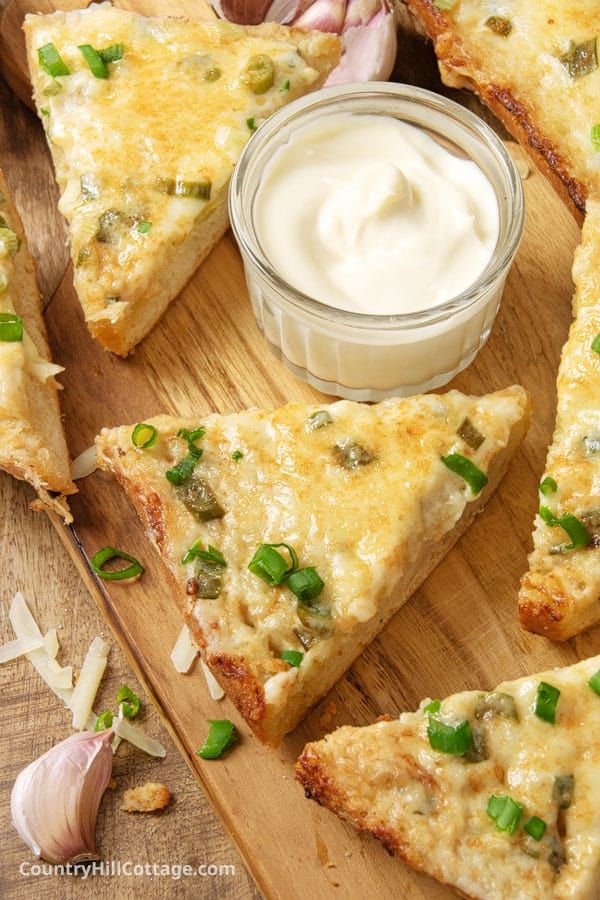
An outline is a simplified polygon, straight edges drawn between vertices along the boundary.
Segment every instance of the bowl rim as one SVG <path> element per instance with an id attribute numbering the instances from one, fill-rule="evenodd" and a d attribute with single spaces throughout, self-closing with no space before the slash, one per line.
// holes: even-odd
<path id="1" fill-rule="evenodd" d="M 250 264 L 275 291 L 283 303 L 323 321 L 369 329 L 388 330 L 424 327 L 444 321 L 474 305 L 505 277 L 521 242 L 524 225 L 524 192 L 517 166 L 498 135 L 477 115 L 454 101 L 426 89 L 410 85 L 387 82 L 369 82 L 327 87 L 294 100 L 273 114 L 254 133 L 246 144 L 234 169 L 230 183 L 228 203 L 231 227 L 245 264 Z M 502 197 L 495 186 L 498 205 L 505 204 L 507 225 L 496 246 L 488 264 L 472 285 L 442 304 L 432 308 L 414 312 L 394 314 L 377 314 L 343 310 L 327 305 L 297 289 L 278 273 L 262 251 L 253 224 L 251 204 L 246 202 L 245 189 L 247 174 L 259 152 L 285 127 L 294 121 L 301 125 L 312 112 L 328 107 L 334 112 L 353 112 L 340 106 L 341 102 L 367 97 L 387 99 L 392 106 L 395 101 L 412 102 L 449 118 L 465 132 L 479 140 L 490 153 L 507 192 Z M 430 132 L 437 132 L 433 123 Z"/>

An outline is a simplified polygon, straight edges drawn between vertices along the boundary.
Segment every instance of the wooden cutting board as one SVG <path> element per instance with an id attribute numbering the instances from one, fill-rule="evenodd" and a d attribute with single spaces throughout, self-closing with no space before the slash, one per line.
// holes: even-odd
<path id="1" fill-rule="evenodd" d="M 263 894 L 269 898 L 358 898 L 376 893 L 381 899 L 450 897 L 449 892 L 390 858 L 374 840 L 362 837 L 316 804 L 306 802 L 292 775 L 292 764 L 306 742 L 343 723 L 367 724 L 381 714 L 413 709 L 424 695 L 437 696 L 473 687 L 492 688 L 497 682 L 554 665 L 568 664 L 599 650 L 600 629 L 558 647 L 520 630 L 516 616 L 516 591 L 525 566 L 540 477 L 554 418 L 556 369 L 570 321 L 572 256 L 579 229 L 540 175 L 533 172 L 526 181 L 527 219 L 523 243 L 512 271 L 492 337 L 473 365 L 451 385 L 464 391 L 481 394 L 519 381 L 532 392 L 535 406 L 534 424 L 500 489 L 466 535 L 307 721 L 274 752 L 259 745 L 228 701 L 212 702 L 197 668 L 185 677 L 174 672 L 168 656 L 181 626 L 168 581 L 133 512 L 113 480 L 98 473 L 80 483 L 82 492 L 73 499 L 74 528 L 57 526 L 91 592 L 162 715 L 179 748 L 222 817 Z M 70 266 L 46 309 L 55 359 L 66 367 L 62 405 L 72 455 L 82 452 L 102 427 L 140 421 L 161 412 L 196 416 L 254 406 L 278 405 L 290 400 L 321 401 L 323 396 L 294 378 L 270 353 L 255 326 L 234 241 L 228 233 L 132 359 L 110 357 L 88 335 L 73 289 Z M 90 574 L 86 560 L 107 543 L 131 551 L 147 565 L 143 580 L 129 587 L 97 582 Z M 398 76 L 439 90 L 432 53 L 412 35 L 401 40 Z M 243 739 L 224 760 L 206 763 L 194 755 L 206 735 L 206 718 L 232 718 Z M 2 30 L 2 58 L 14 84 L 24 86 L 18 26 L 25 2 L 10 5 Z M 43 143 L 42 129 L 33 127 L 22 154 L 8 173 L 14 185 L 31 177 L 30 165 Z M 146 11 L 194 14 L 199 1 L 117 4 Z M 58 228 L 55 208 L 46 204 L 24 221 L 32 237 L 42 228 Z M 36 0 L 28 6 L 47 9 L 52 2 Z"/>

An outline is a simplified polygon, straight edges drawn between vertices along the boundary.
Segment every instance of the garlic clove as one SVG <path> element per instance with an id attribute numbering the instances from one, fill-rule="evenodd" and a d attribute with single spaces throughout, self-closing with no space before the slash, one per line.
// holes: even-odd
<path id="1" fill-rule="evenodd" d="M 100 802 L 112 774 L 112 757 L 111 744 L 114 732 L 110 729 L 101 733 L 85 732 L 74 734 L 52 748 L 22 771 L 17 777 L 11 795 L 11 813 L 13 824 L 23 841 L 29 846 L 36 857 L 40 857 L 52 863 L 75 863 L 99 858 L 95 846 L 95 828 Z"/>
<path id="2" fill-rule="evenodd" d="M 368 24 L 382 9 L 382 0 L 349 0 L 343 27 L 344 32 L 353 27 L 357 27 Z"/>
<path id="3" fill-rule="evenodd" d="M 397 29 L 395 15 L 387 12 L 382 8 L 368 24 L 347 29 L 343 35 L 344 51 L 340 64 L 330 75 L 326 82 L 327 86 L 356 82 L 385 81 L 390 77 L 394 66 L 397 50 Z"/>
<path id="4" fill-rule="evenodd" d="M 220 16 L 234 23 L 244 25 L 254 25 L 262 23 L 271 3 L 271 0 L 219 0 L 217 11 Z"/>
<path id="5" fill-rule="evenodd" d="M 341 33 L 346 13 L 346 0 L 315 0 L 308 8 L 295 19 L 293 23 L 294 27 L 310 30 L 339 34 Z"/>
<path id="6" fill-rule="evenodd" d="M 313 2 L 313 0 L 274 0 L 265 16 L 264 22 L 274 22 L 282 24 L 290 24 L 294 19 L 302 14 Z"/>

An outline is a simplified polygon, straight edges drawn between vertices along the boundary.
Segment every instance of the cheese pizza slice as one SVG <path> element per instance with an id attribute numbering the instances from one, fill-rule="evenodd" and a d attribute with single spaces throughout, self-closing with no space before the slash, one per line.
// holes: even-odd
<path id="1" fill-rule="evenodd" d="M 192 21 L 170 18 L 149 18 L 102 3 L 83 10 L 27 16 L 24 27 L 35 100 L 46 130 L 61 193 L 60 210 L 68 222 L 76 288 L 90 332 L 109 350 L 124 356 L 147 334 L 227 228 L 227 187 L 236 160 L 252 132 L 273 112 L 296 97 L 321 86 L 340 58 L 339 37 L 270 24 L 246 28 L 220 20 Z"/>
<path id="2" fill-rule="evenodd" d="M 72 521 L 64 495 L 77 491 L 71 479 L 69 456 L 63 432 L 58 399 L 58 384 L 54 378 L 63 369 L 51 362 L 36 280 L 34 263 L 29 253 L 18 214 L 10 198 L 5 180 L 0 170 L 0 467 L 14 476 L 31 484 L 37 492 L 40 505 L 56 511 L 67 520 Z"/>
<path id="3" fill-rule="evenodd" d="M 274 411 L 253 410 L 184 421 L 162 416 L 138 425 L 104 430 L 96 441 L 100 467 L 113 472 L 130 497 L 173 578 L 175 598 L 217 678 L 261 740 L 276 745 L 326 693 L 393 614 L 408 599 L 469 524 L 503 474 L 528 425 L 530 406 L 525 389 L 515 387 L 479 398 L 457 393 L 388 400 L 373 406 L 344 401 L 324 406 L 291 404 Z"/>
<path id="4" fill-rule="evenodd" d="M 398 719 L 384 717 L 369 727 L 342 727 L 324 739 L 306 746 L 297 764 L 295 773 L 307 794 L 364 832 L 371 833 L 410 865 L 455 889 L 461 896 L 485 900 L 590 900 L 597 897 L 600 878 L 600 746 L 597 739 L 600 710 L 600 656 L 563 668 L 501 684 L 492 692 L 468 691 L 440 700 L 425 700 L 416 712 L 402 713 Z"/>
<path id="5" fill-rule="evenodd" d="M 512 0 L 492 3 L 487 0 L 404 0 L 434 40 L 443 81 L 448 85 L 473 89 L 524 146 L 561 194 L 580 211 L 584 211 L 587 195 L 600 193 L 600 170 L 596 164 L 600 145 L 600 69 L 598 63 L 598 38 L 600 34 L 600 4 L 595 0 L 535 0 Z"/>
<path id="6" fill-rule="evenodd" d="M 534 534 L 534 549 L 529 560 L 529 570 L 522 579 L 519 601 L 520 621 L 528 629 L 558 640 L 563 640 L 600 621 L 600 202 L 589 201 L 582 242 L 576 253 L 573 272 L 576 289 L 574 301 L 575 318 L 562 354 L 557 384 L 558 401 L 555 431 L 540 489 L 540 509 Z"/>

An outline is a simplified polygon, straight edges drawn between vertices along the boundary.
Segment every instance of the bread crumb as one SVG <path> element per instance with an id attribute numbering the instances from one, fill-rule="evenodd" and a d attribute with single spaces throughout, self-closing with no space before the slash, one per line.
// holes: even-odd
<path id="1" fill-rule="evenodd" d="M 169 804 L 171 797 L 169 789 L 165 784 L 149 782 L 141 786 L 126 790 L 123 796 L 123 803 L 120 808 L 124 811 L 131 812 L 153 812 L 164 808 Z"/>
<path id="2" fill-rule="evenodd" d="M 319 720 L 320 727 L 325 729 L 331 727 L 334 718 L 337 713 L 337 707 L 334 702 L 330 701 L 326 705 L 322 714 Z"/>

